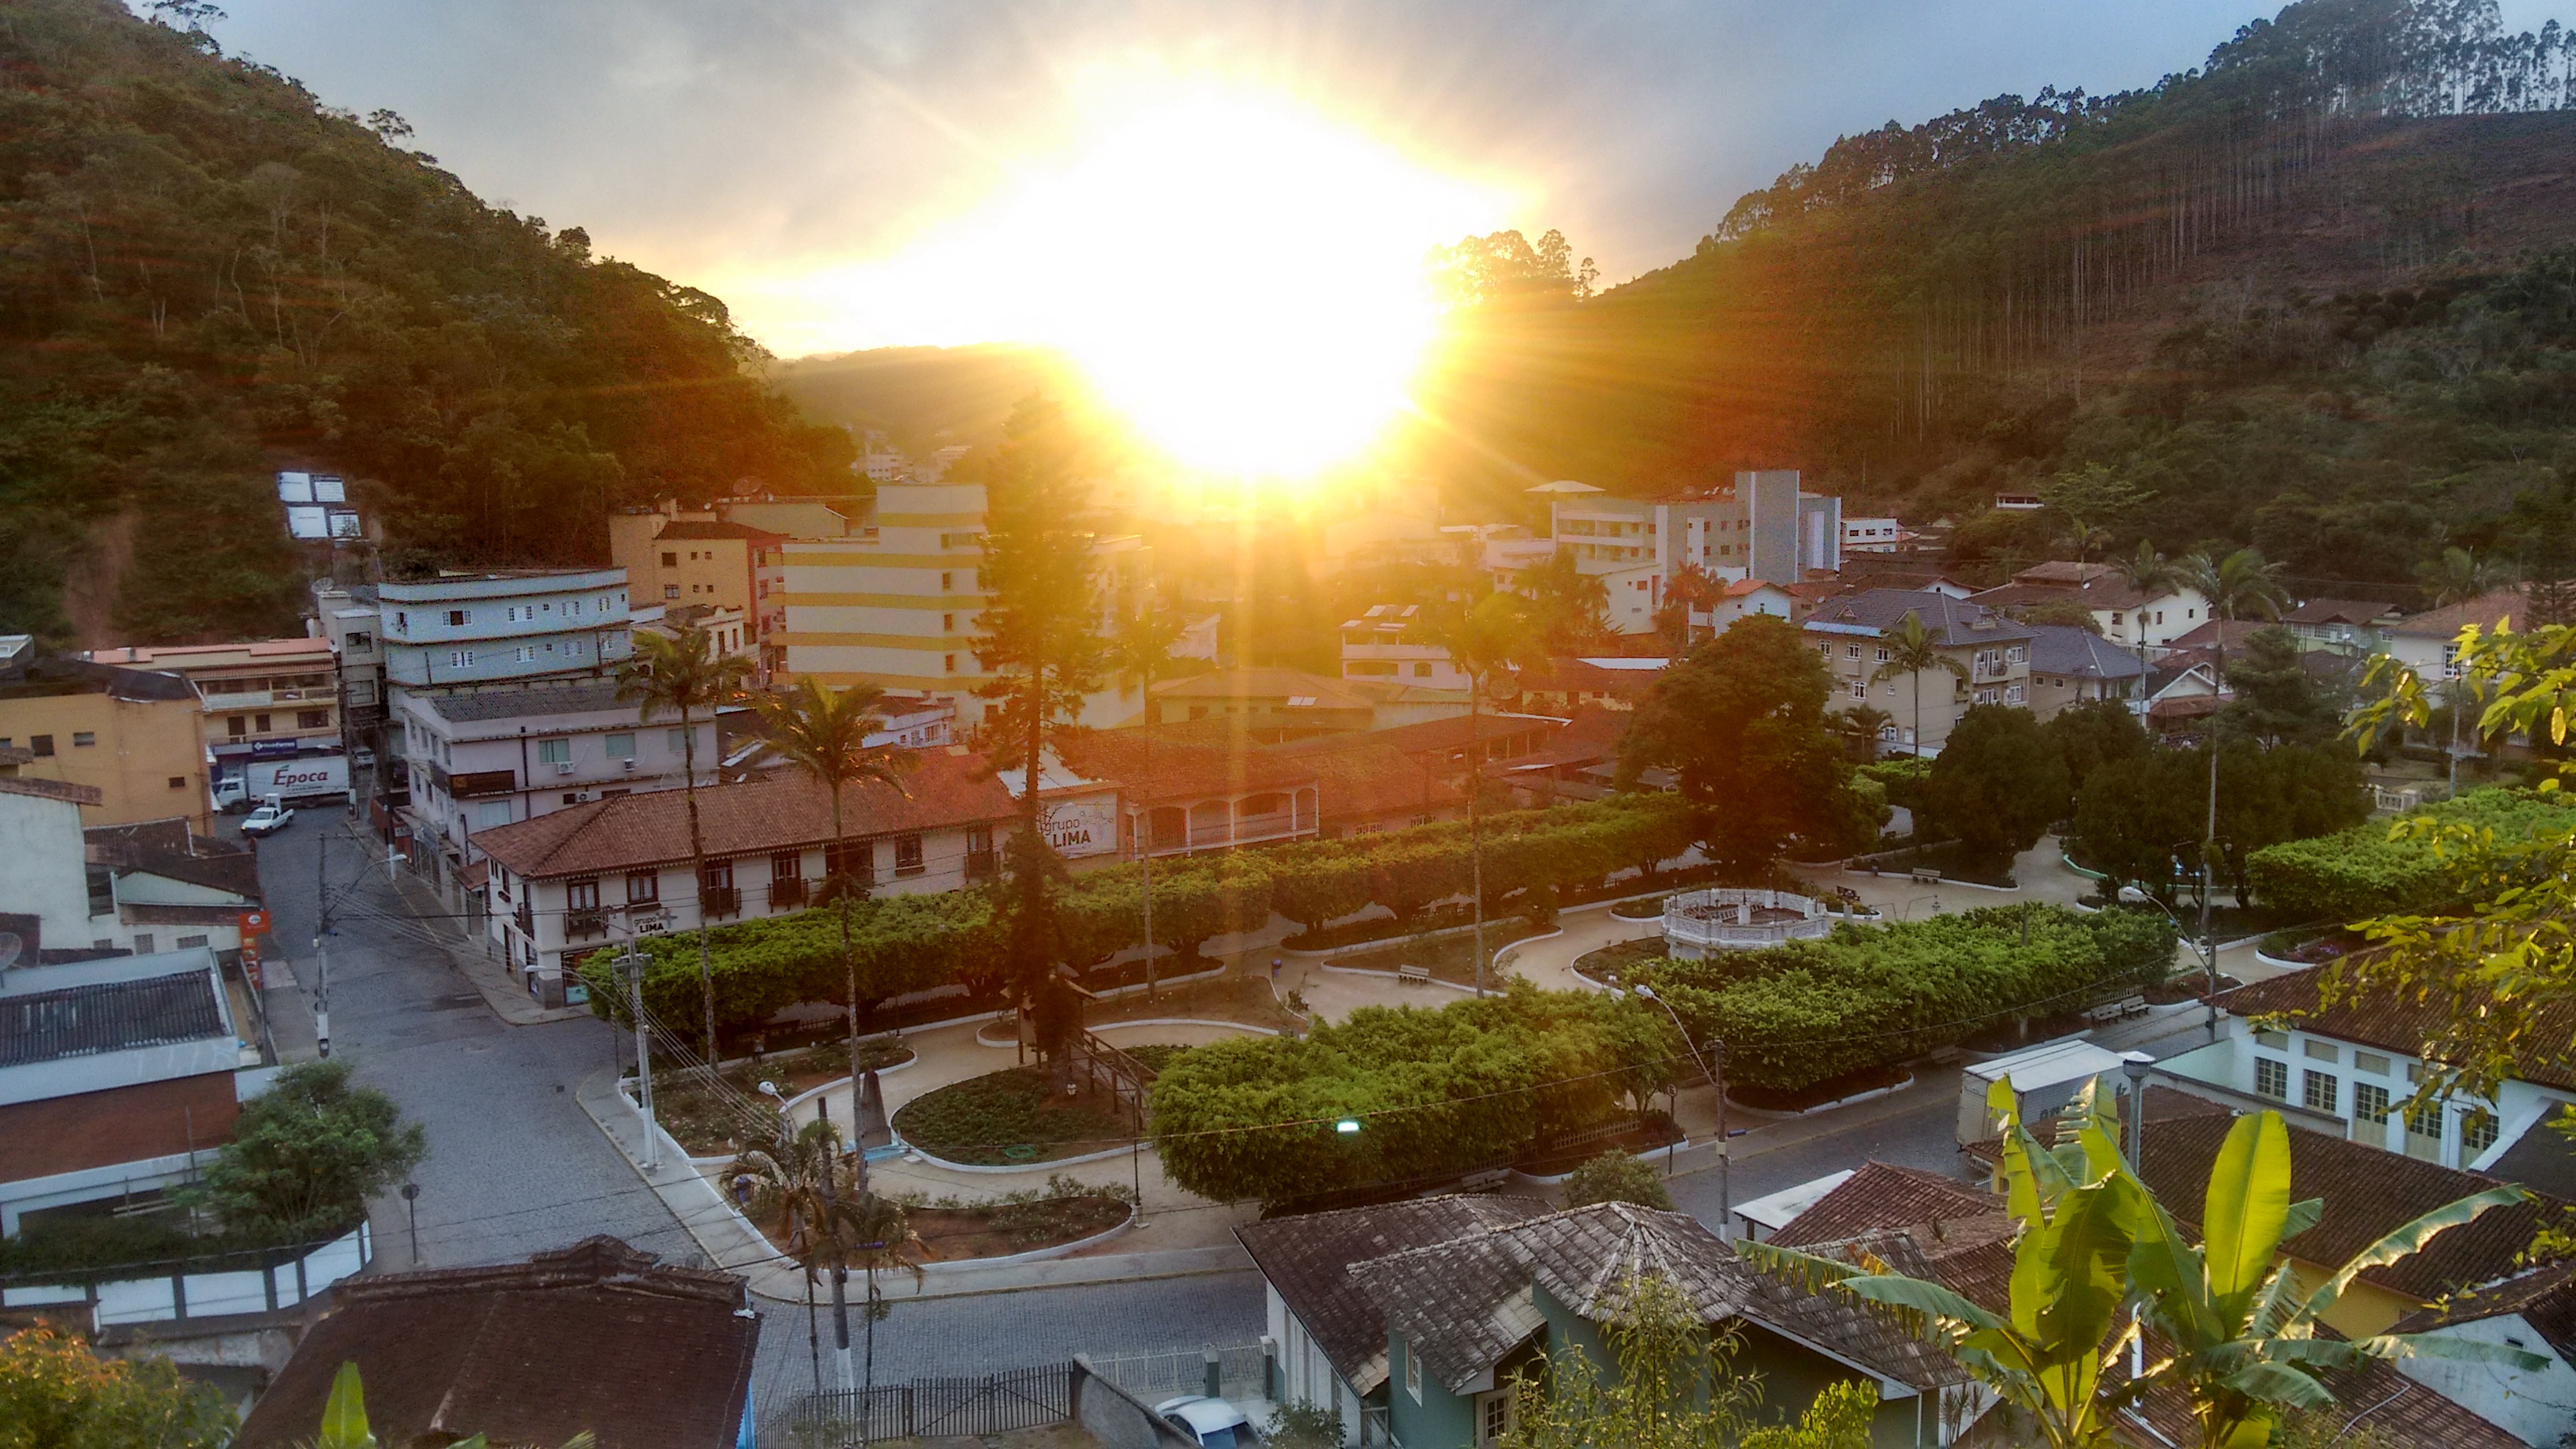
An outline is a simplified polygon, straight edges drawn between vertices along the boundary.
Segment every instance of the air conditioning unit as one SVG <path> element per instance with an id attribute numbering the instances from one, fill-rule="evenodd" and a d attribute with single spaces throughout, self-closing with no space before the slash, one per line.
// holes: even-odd
<path id="1" fill-rule="evenodd" d="M 631 773 L 637 768 L 636 759 L 628 758 L 621 762 L 621 767 L 623 771 Z"/>
<path id="2" fill-rule="evenodd" d="M 554 763 L 554 771 L 559 775 L 569 775 L 573 773 L 575 768 L 573 762 L 566 760 Z"/>

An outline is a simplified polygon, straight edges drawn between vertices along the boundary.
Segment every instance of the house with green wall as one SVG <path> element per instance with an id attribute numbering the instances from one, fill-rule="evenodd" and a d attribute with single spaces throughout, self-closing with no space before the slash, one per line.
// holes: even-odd
<path id="1" fill-rule="evenodd" d="M 1497 1441 L 1514 1422 L 1516 1373 L 1557 1350 L 1579 1348 L 1609 1377 L 1617 1372 L 1597 1328 L 1612 1292 L 1632 1273 L 1658 1274 L 1687 1294 L 1713 1329 L 1732 1330 L 1741 1345 L 1733 1365 L 1761 1378 L 1764 1417 L 1792 1420 L 1831 1382 L 1871 1384 L 1881 1401 L 1872 1436 L 1879 1449 L 1931 1449 L 1949 1443 L 1988 1401 L 1944 1350 L 1843 1294 L 1809 1289 L 1753 1269 L 1720 1239 L 1686 1215 L 1613 1203 L 1555 1212 L 1521 1199 L 1458 1197 L 1278 1220 L 1242 1230 L 1270 1288 L 1279 1398 L 1341 1411 L 1348 1444 L 1421 1449 L 1480 1449 Z M 1333 1364 L 1328 1374 L 1298 1364 L 1312 1353 Z"/>

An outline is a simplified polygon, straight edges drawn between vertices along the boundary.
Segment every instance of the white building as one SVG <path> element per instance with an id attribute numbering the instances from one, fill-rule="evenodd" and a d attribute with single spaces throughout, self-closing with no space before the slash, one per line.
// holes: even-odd
<path id="1" fill-rule="evenodd" d="M 1367 680 L 1449 690 L 1466 690 L 1471 686 L 1468 676 L 1454 664 L 1447 649 L 1420 637 L 1421 609 L 1414 605 L 1375 604 L 1341 626 L 1341 676 L 1348 680 Z"/>
<path id="2" fill-rule="evenodd" d="M 1591 485 L 1564 479 L 1525 490 L 1549 502 L 1553 549 L 1572 555 L 1580 572 L 1600 577 L 1607 589 L 1610 626 L 1617 633 L 1651 632 L 1666 582 L 1684 565 L 1694 566 L 1723 582 L 1757 579 L 1784 586 L 1803 582 L 1809 570 L 1840 571 L 1842 555 L 1840 498 L 1803 493 L 1795 470 L 1738 471 L 1732 482 L 1695 493 L 1676 493 L 1650 500 L 1619 498 Z"/>
<path id="3" fill-rule="evenodd" d="M 674 791 L 609 797 L 478 834 L 476 843 L 488 861 L 489 933 L 515 977 L 535 998 L 552 1006 L 587 999 L 571 972 L 586 953 L 632 935 L 693 931 L 700 923 L 789 914 L 807 908 L 828 875 L 864 875 L 877 895 L 954 890 L 993 874 L 995 840 L 1015 814 L 1010 794 L 978 757 L 953 747 L 922 752 L 902 791 L 879 783 L 850 786 L 841 792 L 841 835 L 834 839 L 831 793 L 798 771 L 778 770 L 753 781 L 700 790 L 697 803 L 707 867 L 694 879 L 686 801 Z"/>
<path id="4" fill-rule="evenodd" d="M 600 672 L 625 659 L 631 650 L 631 614 L 623 569 L 588 569 L 456 574 L 419 582 L 385 582 L 376 586 L 387 684 L 397 690 L 457 686 Z"/>
<path id="5" fill-rule="evenodd" d="M 874 523 L 847 538 L 791 541 L 782 546 L 784 631 L 770 637 L 784 664 L 781 679 L 812 677 L 833 685 L 861 682 L 944 695 L 956 701 L 962 723 L 980 723 L 986 702 L 974 692 L 987 679 L 974 653 L 984 595 L 979 585 L 987 499 L 981 483 L 905 483 L 879 488 Z M 1150 558 L 1140 539 L 1130 535 L 1096 539 L 1092 548 L 1106 629 L 1120 599 L 1135 597 L 1146 585 Z M 1113 726 L 1142 709 L 1141 694 L 1110 687 L 1087 700 L 1082 723 Z"/>
<path id="6" fill-rule="evenodd" d="M 1842 548 L 1845 553 L 1895 553 L 1918 536 L 1903 527 L 1900 520 L 1894 517 L 1846 517 L 1841 524 Z"/>
<path id="7" fill-rule="evenodd" d="M 19 939 L 22 965 L 117 953 L 147 954 L 171 948 L 234 951 L 241 946 L 241 915 L 260 904 L 255 855 L 239 846 L 193 835 L 185 818 L 84 829 L 78 812 L 103 798 L 92 786 L 0 774 L 0 929 Z"/>

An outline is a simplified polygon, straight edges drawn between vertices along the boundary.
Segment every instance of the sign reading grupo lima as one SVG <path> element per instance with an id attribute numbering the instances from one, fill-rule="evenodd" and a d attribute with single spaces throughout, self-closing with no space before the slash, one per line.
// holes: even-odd
<path id="1" fill-rule="evenodd" d="M 1043 827 L 1047 842 L 1061 857 L 1074 858 L 1116 852 L 1119 843 L 1114 803 L 1108 799 L 1058 803 L 1047 807 Z"/>

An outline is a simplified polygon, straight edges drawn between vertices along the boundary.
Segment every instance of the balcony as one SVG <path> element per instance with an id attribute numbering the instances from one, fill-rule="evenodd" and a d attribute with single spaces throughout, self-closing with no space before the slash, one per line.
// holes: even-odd
<path id="1" fill-rule="evenodd" d="M 564 926 L 567 939 L 580 940 L 603 937 L 607 934 L 608 917 L 606 910 L 596 907 L 570 909 L 565 913 Z"/>
<path id="2" fill-rule="evenodd" d="M 523 937 L 533 939 L 535 935 L 535 928 L 532 910 L 527 902 L 521 901 L 515 909 L 513 919 Z"/>
<path id="3" fill-rule="evenodd" d="M 731 886 L 702 886 L 698 894 L 701 915 L 708 919 L 738 916 L 741 912 L 741 896 L 738 888 Z"/>
<path id="4" fill-rule="evenodd" d="M 813 895 L 808 882 L 798 877 L 773 879 L 768 888 L 769 907 L 773 912 L 803 908 Z"/>

